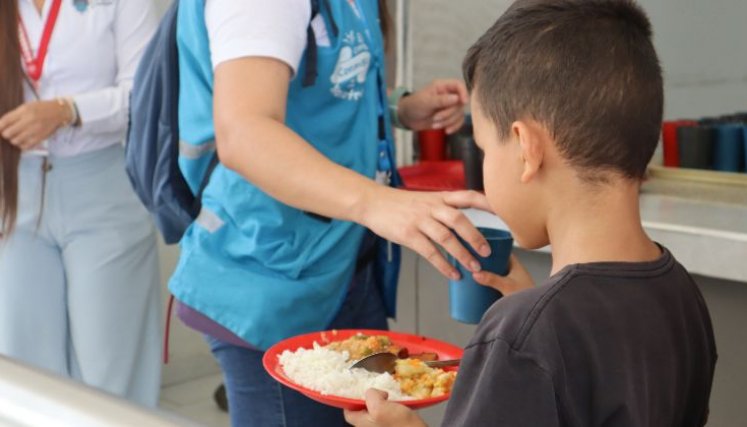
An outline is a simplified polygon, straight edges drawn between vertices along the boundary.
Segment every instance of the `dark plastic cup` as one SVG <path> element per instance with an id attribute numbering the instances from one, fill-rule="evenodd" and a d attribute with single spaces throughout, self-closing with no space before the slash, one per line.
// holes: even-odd
<path id="1" fill-rule="evenodd" d="M 473 137 L 473 130 L 471 116 L 468 112 L 465 116 L 465 120 L 461 128 L 456 132 L 446 136 L 447 146 L 447 157 L 452 160 L 463 160 L 463 151 L 462 147 L 466 139 Z"/>
<path id="2" fill-rule="evenodd" d="M 483 178 L 483 152 L 479 148 L 474 139 L 471 115 L 465 115 L 465 123 L 459 131 L 449 137 L 449 142 L 451 150 L 451 158 L 462 161 L 464 169 L 466 188 L 470 190 L 484 191 Z"/>
<path id="3" fill-rule="evenodd" d="M 503 295 L 500 292 L 492 288 L 476 283 L 472 276 L 472 272 L 450 257 L 450 261 L 458 270 L 461 276 L 461 280 L 449 280 L 449 290 L 450 314 L 452 318 L 460 322 L 470 324 L 477 324 L 490 306 Z M 484 235 L 492 251 L 490 257 L 484 258 L 475 253 L 469 244 L 461 242 L 480 263 L 482 270 L 504 276 L 508 273 L 509 259 L 513 245 L 513 239 L 510 233 L 504 230 L 478 227 L 478 231 Z"/>
<path id="4" fill-rule="evenodd" d="M 715 131 L 712 126 L 700 124 L 699 126 L 690 127 L 690 126 L 679 127 L 677 130 L 677 138 L 679 155 L 680 167 L 684 168 L 699 169 L 711 169 L 713 164 L 713 151 L 715 143 Z"/>
<path id="5" fill-rule="evenodd" d="M 743 163 L 744 167 L 743 169 L 746 174 L 747 172 L 747 124 L 743 124 L 743 149 L 744 159 L 743 157 L 744 162 Z"/>
<path id="6" fill-rule="evenodd" d="M 698 120 L 697 123 L 702 126 L 713 126 L 718 124 L 722 122 L 722 119 L 719 117 L 705 117 Z"/>
<path id="7" fill-rule="evenodd" d="M 461 156 L 464 167 L 465 181 L 467 189 L 480 191 L 484 190 L 483 177 L 483 153 L 476 144 L 476 143 L 473 137 L 469 136 L 462 139 L 460 141 Z"/>
<path id="8" fill-rule="evenodd" d="M 464 167 L 464 181 L 468 190 L 472 190 L 483 191 L 482 164 L 483 153 L 477 146 L 474 139 L 471 134 L 460 134 L 453 139 L 454 148 L 454 152 L 458 153 L 456 157 L 461 160 Z"/>
<path id="9" fill-rule="evenodd" d="M 744 135 L 743 126 L 733 123 L 715 125 L 715 140 L 713 158 L 713 166 L 715 170 L 730 172 L 740 172 L 744 158 Z"/>

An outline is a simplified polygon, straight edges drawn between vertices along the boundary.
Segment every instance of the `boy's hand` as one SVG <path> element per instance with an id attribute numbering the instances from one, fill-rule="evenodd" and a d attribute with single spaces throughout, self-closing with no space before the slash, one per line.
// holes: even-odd
<path id="1" fill-rule="evenodd" d="M 506 276 L 501 276 L 485 271 L 473 273 L 473 277 L 477 283 L 497 289 L 504 295 L 508 295 L 535 286 L 534 282 L 531 276 L 515 255 L 511 255 L 509 262 L 509 274 Z"/>
<path id="2" fill-rule="evenodd" d="M 428 427 L 421 418 L 412 410 L 401 404 L 388 401 L 386 392 L 374 389 L 368 389 L 365 396 L 367 410 L 359 411 L 344 410 L 345 419 L 348 423 L 356 427 L 385 427 L 389 426 L 396 427 Z"/>
<path id="3" fill-rule="evenodd" d="M 468 93 L 466 87 L 462 81 L 457 79 L 446 79 L 444 80 L 435 80 L 427 86 L 400 100 L 398 107 L 398 114 L 401 122 L 410 129 L 417 131 L 427 129 L 445 129 L 447 134 L 454 133 L 460 129 L 464 121 L 464 107 L 468 101 Z"/>

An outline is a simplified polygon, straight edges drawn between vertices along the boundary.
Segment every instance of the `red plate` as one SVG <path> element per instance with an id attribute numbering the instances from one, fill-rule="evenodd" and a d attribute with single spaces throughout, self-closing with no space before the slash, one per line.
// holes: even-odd
<path id="1" fill-rule="evenodd" d="M 311 349 L 315 341 L 321 345 L 334 341 L 340 341 L 359 333 L 370 335 L 383 335 L 389 337 L 394 344 L 407 348 L 411 354 L 426 352 L 436 353 L 440 360 L 458 359 L 462 357 L 463 351 L 460 347 L 444 342 L 430 338 L 409 334 L 378 330 L 356 329 L 318 332 L 294 337 L 279 342 L 266 351 L 263 357 L 263 364 L 267 372 L 276 380 L 288 387 L 300 392 L 310 398 L 327 405 L 343 409 L 358 410 L 365 409 L 365 402 L 361 400 L 323 394 L 295 383 L 285 375 L 278 359 L 279 355 L 286 350 L 294 351 L 300 348 Z M 398 402 L 414 409 L 427 407 L 448 400 L 450 394 L 438 397 L 416 400 Z"/>
<path id="2" fill-rule="evenodd" d="M 423 191 L 447 191 L 462 190 L 466 189 L 464 167 L 462 161 L 425 161 L 415 165 L 400 168 L 399 171 L 403 181 L 403 188 L 410 190 Z"/>

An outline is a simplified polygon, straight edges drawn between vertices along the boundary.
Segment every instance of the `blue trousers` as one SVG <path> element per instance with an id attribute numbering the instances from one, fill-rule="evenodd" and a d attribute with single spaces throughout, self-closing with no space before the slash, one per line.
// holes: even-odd
<path id="1" fill-rule="evenodd" d="M 43 186 L 42 157 L 23 156 L 20 167 L 19 212 L 16 230 L 10 237 L 0 241 L 0 353 L 62 376 L 72 378 L 147 406 L 156 406 L 160 387 L 161 310 L 156 238 L 149 216 L 132 190 L 124 169 L 123 148 L 117 145 L 70 158 L 49 158 L 50 167 Z"/>
<path id="2" fill-rule="evenodd" d="M 263 352 L 227 343 L 208 336 L 207 340 L 222 369 L 229 403 L 229 413 L 233 427 L 325 427 L 348 426 L 344 419 L 342 410 L 318 403 L 289 388 L 283 386 L 270 377 L 263 368 L 262 361 Z M 345 300 L 340 310 L 328 329 L 347 329 L 351 328 L 372 329 L 388 329 L 386 314 L 381 293 L 372 280 L 372 271 L 370 263 L 356 272 Z"/>

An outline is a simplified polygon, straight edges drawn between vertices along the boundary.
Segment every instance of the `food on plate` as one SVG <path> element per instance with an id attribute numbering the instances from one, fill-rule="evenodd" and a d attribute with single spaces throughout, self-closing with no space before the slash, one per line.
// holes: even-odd
<path id="1" fill-rule="evenodd" d="M 395 378 L 399 383 L 401 391 L 407 395 L 417 399 L 421 399 L 449 394 L 455 380 L 456 372 L 450 371 L 444 371 L 440 369 L 428 367 L 422 360 L 413 358 L 397 360 L 395 368 Z"/>
<path id="2" fill-rule="evenodd" d="M 366 389 L 375 388 L 388 392 L 390 400 L 401 401 L 414 399 L 401 392 L 399 384 L 390 373 L 378 374 L 361 369 L 350 369 L 354 361 L 349 358 L 347 352 L 339 352 L 315 343 L 312 349 L 299 348 L 295 351 L 286 350 L 279 357 L 279 362 L 286 376 L 295 383 L 318 392 L 324 395 L 331 395 L 356 399 L 363 399 Z"/>
<path id="3" fill-rule="evenodd" d="M 410 355 L 403 358 L 407 358 L 416 359 L 426 362 L 431 361 L 437 361 L 439 356 L 435 353 L 431 353 L 423 352 L 425 353 L 414 354 L 410 354 Z"/>
<path id="4" fill-rule="evenodd" d="M 435 353 L 421 353 L 407 358 L 407 349 L 394 343 L 387 336 L 358 334 L 346 339 L 337 341 L 326 341 L 324 346 L 315 342 L 312 349 L 299 348 L 295 351 L 286 350 L 278 358 L 286 376 L 296 383 L 326 395 L 332 395 L 363 400 L 365 391 L 370 388 L 376 388 L 388 392 L 390 400 L 409 400 L 443 396 L 450 394 L 457 372 L 428 367 L 424 362 L 439 359 Z M 378 352 L 389 352 L 400 357 L 396 365 L 394 375 L 387 373 L 379 374 L 360 369 L 350 369 L 355 362 L 364 357 Z"/>
<path id="5" fill-rule="evenodd" d="M 342 352 L 347 351 L 351 360 L 358 360 L 375 353 L 389 352 L 400 357 L 406 356 L 406 350 L 392 343 L 389 337 L 382 335 L 377 335 L 371 336 L 362 334 L 358 334 L 344 340 L 331 342 L 326 347 L 332 350 Z"/>

